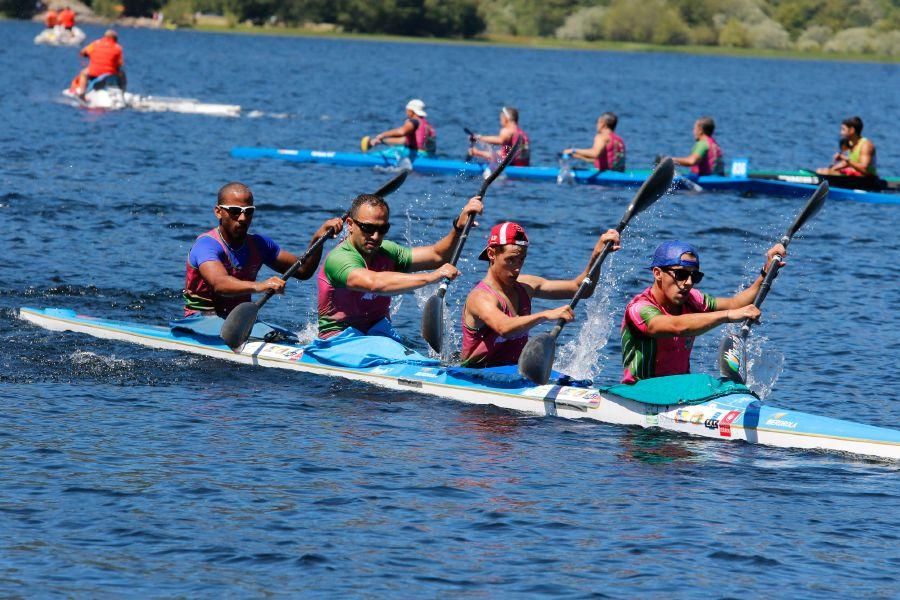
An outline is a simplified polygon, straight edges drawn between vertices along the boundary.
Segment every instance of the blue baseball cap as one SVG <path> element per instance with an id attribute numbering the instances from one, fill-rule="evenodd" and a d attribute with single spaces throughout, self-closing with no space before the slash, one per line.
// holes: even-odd
<path id="1" fill-rule="evenodd" d="M 692 267 L 699 268 L 699 253 L 693 245 L 679 241 L 668 241 L 659 245 L 655 250 L 650 268 L 675 266 Z M 697 260 L 685 260 L 680 257 L 687 253 L 694 255 Z"/>

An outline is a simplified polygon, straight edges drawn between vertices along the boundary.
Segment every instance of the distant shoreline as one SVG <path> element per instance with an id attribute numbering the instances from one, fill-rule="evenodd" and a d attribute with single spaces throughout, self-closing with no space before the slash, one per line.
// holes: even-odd
<path id="1" fill-rule="evenodd" d="M 378 34 L 349 33 L 299 27 L 272 27 L 241 25 L 230 26 L 200 25 L 184 29 L 202 32 L 299 37 L 309 37 L 342 40 L 375 41 L 473 46 L 492 46 L 552 50 L 606 51 L 642 53 L 660 53 L 751 58 L 812 60 L 842 62 L 860 62 L 890 64 L 900 64 L 900 57 L 850 53 L 812 52 L 723 47 L 717 46 L 690 46 L 658 45 L 641 43 L 600 41 L 595 42 L 573 41 L 550 38 L 486 35 L 471 39 L 418 37 Z"/>

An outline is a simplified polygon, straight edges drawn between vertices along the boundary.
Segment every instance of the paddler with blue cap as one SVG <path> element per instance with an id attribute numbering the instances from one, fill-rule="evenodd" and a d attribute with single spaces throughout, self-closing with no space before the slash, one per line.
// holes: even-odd
<path id="1" fill-rule="evenodd" d="M 767 251 L 766 260 L 760 274 L 752 284 L 732 297 L 720 298 L 703 293 L 694 287 L 704 278 L 700 267 L 700 253 L 694 245 L 680 241 L 667 241 L 657 247 L 650 266 L 653 276 L 653 284 L 633 298 L 627 305 L 621 328 L 621 340 L 624 371 L 622 382 L 630 384 L 642 379 L 668 375 L 686 374 L 690 372 L 690 357 L 695 337 L 723 324 L 759 319 L 760 311 L 753 303 L 763 281 L 768 267 L 775 255 L 786 256 L 786 248 L 778 242 Z"/>

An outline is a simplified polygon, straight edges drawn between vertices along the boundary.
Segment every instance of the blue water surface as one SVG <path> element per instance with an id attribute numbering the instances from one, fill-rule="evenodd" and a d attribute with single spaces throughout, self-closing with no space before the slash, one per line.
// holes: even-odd
<path id="1" fill-rule="evenodd" d="M 260 208 L 253 227 L 299 252 L 323 219 L 340 214 L 355 194 L 380 188 L 391 172 L 230 159 L 235 144 L 353 150 L 360 136 L 398 125 L 407 99 L 422 97 L 438 130 L 440 154 L 456 158 L 466 151 L 464 127 L 493 132 L 501 105 L 517 105 L 532 139 L 534 163 L 551 164 L 562 147 L 589 145 L 597 114 L 617 111 L 631 167 L 648 166 L 656 154 L 688 154 L 694 118 L 713 114 L 727 156 L 748 156 L 756 169 L 826 165 L 834 149 L 840 119 L 861 114 L 884 173 L 900 173 L 900 67 L 892 65 L 541 50 L 125 30 L 120 33 L 133 92 L 242 105 L 244 117 L 228 119 L 183 114 L 91 113 L 61 102 L 59 94 L 80 66 L 74 49 L 32 46 L 38 24 L 0 21 L 5 42 L 0 48 L 0 224 L 6 233 L 0 289 L 0 595 L 22 597 L 614 597 L 898 597 L 900 480 L 896 464 L 835 455 L 713 441 L 608 425 L 528 416 L 324 377 L 260 369 L 34 327 L 16 318 L 18 306 L 68 307 L 86 314 L 159 324 L 179 314 L 185 261 L 192 239 L 215 224 L 212 208 L 218 187 L 234 179 L 251 185 Z M 767 301 L 757 334 L 765 356 L 784 356 L 784 369 L 768 400 L 779 406 L 889 427 L 900 421 L 894 375 L 900 344 L 898 206 L 831 202 L 791 245 L 789 263 Z M 675 237 L 695 242 L 702 256 L 705 292 L 726 296 L 754 278 L 767 247 L 785 231 L 802 200 L 703 193 L 670 195 L 628 226 L 622 251 L 609 259 L 598 298 L 579 307 L 579 322 L 563 331 L 566 343 L 600 331 L 589 361 L 569 361 L 609 384 L 620 375 L 617 329 L 626 300 L 648 284 L 647 262 L 657 242 Z M 579 273 L 599 232 L 618 223 L 631 191 L 502 181 L 490 188 L 484 217 L 462 256 L 463 278 L 450 289 L 448 313 L 458 319 L 461 301 L 485 268 L 476 258 L 490 224 L 511 218 L 524 224 L 532 241 L 526 272 L 569 278 Z M 390 198 L 395 239 L 428 244 L 441 236 L 478 181 L 414 175 Z M 315 286 L 292 281 L 285 295 L 265 305 L 266 317 L 303 332 L 315 321 Z M 420 306 L 428 290 L 395 303 L 395 325 L 407 336 L 418 337 Z M 714 372 L 718 331 L 697 339 L 694 370 Z"/>

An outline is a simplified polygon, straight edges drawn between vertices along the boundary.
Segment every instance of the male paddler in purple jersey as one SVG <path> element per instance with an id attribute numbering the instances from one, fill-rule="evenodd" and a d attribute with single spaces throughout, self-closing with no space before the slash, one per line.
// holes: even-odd
<path id="1" fill-rule="evenodd" d="M 460 272 L 450 263 L 452 252 L 470 214 L 481 214 L 484 208 L 479 196 L 470 199 L 458 216 L 453 218 L 451 231 L 433 245 L 412 247 L 407 247 L 385 239 L 390 227 L 390 208 L 383 198 L 373 195 L 360 195 L 353 201 L 346 224 L 348 236 L 328 254 L 317 276 L 318 286 L 319 338 L 330 338 L 352 327 L 363 334 L 382 335 L 399 339 L 390 324 L 390 297 L 417 289 L 444 279 L 455 279 Z"/>
<path id="2" fill-rule="evenodd" d="M 767 251 L 767 259 L 760 274 L 750 286 L 730 298 L 719 298 L 706 295 L 693 287 L 703 279 L 698 250 L 690 244 L 679 241 L 669 241 L 658 245 L 651 264 L 653 284 L 631 300 L 626 308 L 621 328 L 624 371 L 622 383 L 634 383 L 638 380 L 667 375 L 685 374 L 690 372 L 690 356 L 695 337 L 723 324 L 758 318 L 761 312 L 753 303 L 763 281 L 767 267 L 775 255 L 786 256 L 786 250 L 781 243 L 776 244 Z"/>
<path id="3" fill-rule="evenodd" d="M 718 175 L 724 175 L 724 156 L 721 148 L 713 137 L 716 125 L 711 117 L 706 116 L 698 119 L 695 123 L 693 129 L 693 135 L 696 141 L 689 155 L 685 157 L 672 157 L 676 165 L 689 166 L 693 176 Z"/>
<path id="4" fill-rule="evenodd" d="M 517 223 L 505 222 L 493 227 L 486 247 L 478 258 L 489 262 L 488 272 L 469 294 L 462 315 L 463 337 L 461 358 L 463 366 L 475 368 L 499 366 L 516 364 L 528 338 L 528 330 L 541 323 L 563 319 L 568 322 L 574 320 L 574 313 L 568 304 L 535 313 L 530 310 L 532 297 L 557 300 L 567 300 L 573 297 L 588 274 L 589 268 L 608 242 L 612 243 L 612 250 L 620 249 L 620 234 L 611 229 L 601 235 L 584 270 L 573 279 L 555 280 L 520 273 L 530 245 L 524 228 Z M 592 295 L 595 287 L 591 287 L 585 297 Z"/>
<path id="5" fill-rule="evenodd" d="M 275 275 L 257 283 L 256 277 L 263 264 L 282 274 L 298 260 L 295 255 L 282 249 L 270 238 L 264 235 L 248 233 L 256 209 L 252 190 L 242 183 L 233 182 L 225 185 L 219 191 L 214 212 L 220 225 L 198 237 L 189 252 L 186 268 L 186 279 L 183 295 L 185 303 L 185 317 L 200 314 L 225 318 L 234 307 L 251 299 L 251 294 L 273 290 L 278 293 L 283 293 L 285 281 Z M 313 275 L 321 257 L 321 250 L 311 256 L 293 276 L 304 281 Z M 311 240 L 310 245 L 331 230 L 341 231 L 343 224 L 340 218 L 332 218 L 323 223 Z"/>

